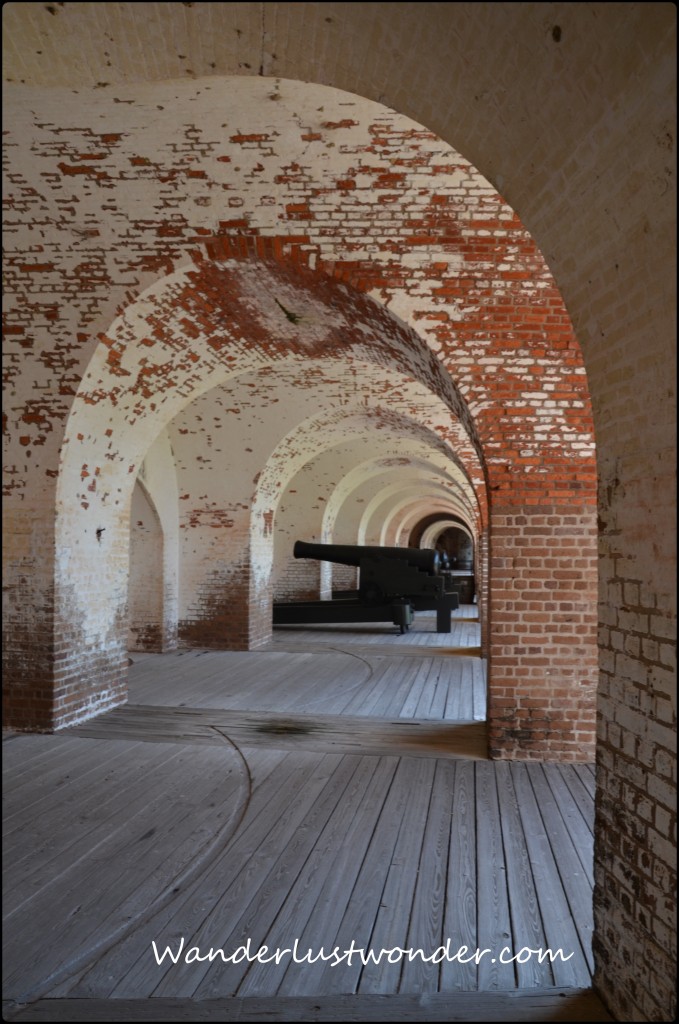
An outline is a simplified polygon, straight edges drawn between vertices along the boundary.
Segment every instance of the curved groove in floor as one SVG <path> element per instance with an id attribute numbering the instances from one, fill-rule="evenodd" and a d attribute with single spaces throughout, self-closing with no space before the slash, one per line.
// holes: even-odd
<path id="1" fill-rule="evenodd" d="M 165 882 L 153 898 L 140 904 L 136 911 L 98 940 L 85 935 L 80 945 L 85 947 L 81 952 L 75 951 L 66 963 L 56 966 L 47 977 L 43 977 L 39 983 L 11 998 L 18 1003 L 26 1003 L 47 997 L 56 998 L 64 988 L 69 989 L 76 979 L 87 973 L 101 957 L 126 938 L 142 919 L 155 914 L 172 903 L 176 893 L 182 891 L 207 871 L 237 833 L 249 806 L 252 793 L 252 777 L 247 760 L 238 746 L 227 736 L 215 730 L 221 741 L 229 747 L 241 777 L 235 804 L 221 827 L 205 843 L 196 854 L 192 854 L 177 874 Z M 125 910 L 125 899 L 116 908 L 118 917 Z M 133 889 L 128 896 L 129 901 L 134 899 Z M 161 810 L 159 818 L 168 818 Z M 201 749 L 215 751 L 215 746 Z M 196 757 L 195 746 L 190 753 Z"/>

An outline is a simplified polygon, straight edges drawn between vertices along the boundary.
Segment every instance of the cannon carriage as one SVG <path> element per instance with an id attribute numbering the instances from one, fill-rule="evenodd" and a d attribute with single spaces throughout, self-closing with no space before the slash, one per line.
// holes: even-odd
<path id="1" fill-rule="evenodd" d="M 446 581 L 441 572 L 441 560 L 438 553 L 431 549 L 320 544 L 297 541 L 293 549 L 294 558 L 307 558 L 352 566 L 359 569 L 359 590 L 333 595 L 332 600 L 275 602 L 273 608 L 273 625 L 350 622 L 368 622 L 391 621 L 404 633 L 413 622 L 415 610 L 435 610 L 437 614 L 437 632 L 450 632 L 451 612 L 459 606 L 457 591 L 446 589 Z"/>

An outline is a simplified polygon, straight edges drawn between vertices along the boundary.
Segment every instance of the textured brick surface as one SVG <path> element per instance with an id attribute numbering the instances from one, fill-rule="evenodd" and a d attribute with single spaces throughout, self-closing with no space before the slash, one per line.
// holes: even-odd
<path id="1" fill-rule="evenodd" d="M 9 230 L 8 288 L 17 298 L 7 321 L 19 325 L 27 307 L 18 297 L 51 289 L 62 296 L 39 355 L 54 375 L 43 396 L 11 407 L 18 462 L 40 451 L 44 463 L 55 456 L 67 404 L 62 367 L 90 363 L 69 419 L 59 484 L 63 507 L 74 500 L 81 522 L 66 514 L 57 525 L 64 545 L 105 528 L 103 517 L 124 513 L 144 448 L 169 421 L 179 493 L 179 558 L 181 570 L 177 632 L 179 643 L 254 647 L 268 638 L 272 552 L 266 529 L 288 480 L 313 453 L 352 436 L 409 436 L 410 471 L 362 500 L 354 541 L 396 543 L 405 517 L 440 500 L 477 530 L 489 520 L 488 502 L 523 510 L 594 502 L 593 437 L 584 369 L 565 308 L 541 256 L 517 217 L 468 162 L 423 128 L 370 103 L 325 89 L 321 111 L 316 91 L 291 83 L 233 82 L 215 107 L 214 85 L 178 83 L 170 109 L 159 86 L 69 100 L 80 127 L 65 133 L 55 108 L 25 115 L 33 139 L 30 159 L 16 155 L 11 204 L 21 215 Z M 38 233 L 32 209 L 22 207 L 28 194 L 39 195 L 60 214 L 49 259 L 25 256 Z M 107 602 L 98 604 L 116 665 L 123 654 L 113 639 L 117 617 L 110 595 L 126 591 L 122 567 L 109 548 Z M 328 535 L 339 521 L 339 485 L 350 467 L 329 469 L 326 521 L 313 522 L 316 505 L 306 503 L 308 529 Z M 17 401 L 23 392 L 24 335 L 10 336 L 17 352 L 6 370 Z M 448 476 L 413 461 L 418 443 L 448 453 Z M 522 729 L 523 745 L 499 740 L 497 750 L 530 757 L 539 740 L 528 722 Z M 574 746 L 571 731 L 560 752 L 555 733 L 542 749 L 556 756 L 591 756 L 591 745 Z M 592 734 L 593 712 L 578 692 L 578 740 Z M 90 618 L 97 602 L 70 572 L 65 592 L 87 601 Z M 537 701 L 546 690 L 532 663 L 525 684 Z M 536 585 L 552 571 L 537 557 L 531 571 Z M 359 404 L 376 403 L 368 419 L 350 409 L 349 395 Z M 16 476 L 9 491 L 19 497 L 29 478 Z M 86 128 L 106 111 L 107 132 Z M 505 560 L 497 559 L 493 568 L 500 589 Z M 114 298 L 118 316 L 104 322 Z"/>
<path id="2" fill-rule="evenodd" d="M 469 412 L 453 442 L 474 487 L 455 491 L 455 501 L 474 509 L 480 565 L 493 567 L 480 582 L 485 644 L 493 645 L 491 702 L 503 699 L 518 676 L 514 599 L 539 605 L 530 614 L 555 616 L 542 639 L 556 661 L 588 619 L 573 578 L 561 577 L 554 593 L 540 546 L 554 548 L 557 572 L 569 572 L 559 517 L 575 517 L 579 531 L 589 519 L 593 494 L 586 402 L 582 350 L 597 437 L 600 649 L 596 928 L 597 985 L 617 1019 L 673 1019 L 674 952 L 668 893 L 674 892 L 674 787 L 675 487 L 669 472 L 675 461 L 675 12 L 666 4 L 16 4 L 3 8 L 4 23 L 6 95 L 7 301 L 5 513 L 6 649 L 15 707 L 26 722 L 52 728 L 57 706 L 77 698 L 79 672 L 100 680 L 96 694 L 80 692 L 80 714 L 122 699 L 128 538 L 125 528 L 134 478 L 153 439 L 171 447 L 166 426 L 215 374 L 229 309 L 215 331 L 212 311 L 193 307 L 180 331 L 167 328 L 169 305 L 138 297 L 174 272 L 209 274 L 199 257 L 218 268 L 222 257 L 285 260 L 372 295 L 418 331 L 450 370 Z M 255 498 L 260 524 L 236 548 L 254 570 L 243 587 L 253 610 L 240 642 L 257 643 L 267 630 L 261 595 L 268 585 L 277 476 L 271 471 Z M 209 536 L 210 493 L 203 489 L 175 502 L 183 518 L 163 519 L 166 632 L 183 622 L 177 571 L 191 532 Z M 477 165 L 537 240 L 564 297 L 580 345 L 571 347 L 535 250 L 512 213 L 483 188 L 472 198 L 468 160 Z M 539 715 L 522 693 L 522 745 L 552 728 L 558 682 L 542 678 L 543 708 Z M 292 79 L 347 89 L 346 107 L 331 109 L 317 91 L 311 105 L 290 104 Z M 265 112 L 239 100 L 237 117 L 230 116 L 223 75 L 251 76 Z M 272 325 L 293 326 L 263 285 L 248 301 Z M 173 461 L 157 458 L 151 490 L 162 518 L 157 494 L 179 477 Z M 431 131 L 454 145 L 465 157 L 437 172 Z M 572 660 L 563 668 L 569 724 L 577 702 Z M 356 116 L 358 94 L 381 104 L 378 118 Z M 523 552 L 535 542 L 535 588 L 528 586 Z M 213 350 L 196 349 L 203 314 Z M 314 311 L 291 305 L 276 284 L 276 297 L 295 315 Z M 522 527 L 521 551 L 507 534 L 509 524 Z M 372 378 L 377 392 L 389 377 L 384 363 Z M 370 472 L 354 495 L 369 502 Z M 321 527 L 320 508 L 298 525 Z M 249 448 L 242 434 L 230 432 L 234 450 Z M 539 671 L 535 655 L 524 649 L 526 670 Z M 418 124 L 398 124 L 391 109 L 413 117 Z M 57 476 L 61 522 L 53 529 Z M 538 283 L 547 284 L 531 325 Z M 540 620 L 532 619 L 524 636 L 533 642 Z M 587 579 L 591 552 L 578 553 Z M 498 280 L 498 303 L 484 292 Z M 188 296 L 182 277 L 174 297 Z"/>

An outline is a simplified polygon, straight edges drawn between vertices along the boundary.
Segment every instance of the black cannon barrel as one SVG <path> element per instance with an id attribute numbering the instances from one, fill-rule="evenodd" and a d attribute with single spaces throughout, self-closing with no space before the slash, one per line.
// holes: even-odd
<path id="1" fill-rule="evenodd" d="M 294 557 L 328 561 L 338 564 L 359 567 L 362 559 L 381 559 L 405 561 L 412 566 L 429 573 L 438 574 L 440 567 L 440 556 L 436 550 L 404 547 L 392 547 L 324 544 L 296 541 L 293 550 Z"/>

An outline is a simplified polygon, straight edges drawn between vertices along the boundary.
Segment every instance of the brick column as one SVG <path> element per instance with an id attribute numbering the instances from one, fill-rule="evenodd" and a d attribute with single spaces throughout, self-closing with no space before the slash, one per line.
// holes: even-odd
<path id="1" fill-rule="evenodd" d="M 595 738 L 595 696 L 597 679 L 596 620 L 596 550 L 594 509 L 565 506 L 493 509 L 491 542 L 489 723 L 491 757 L 593 761 Z"/>

